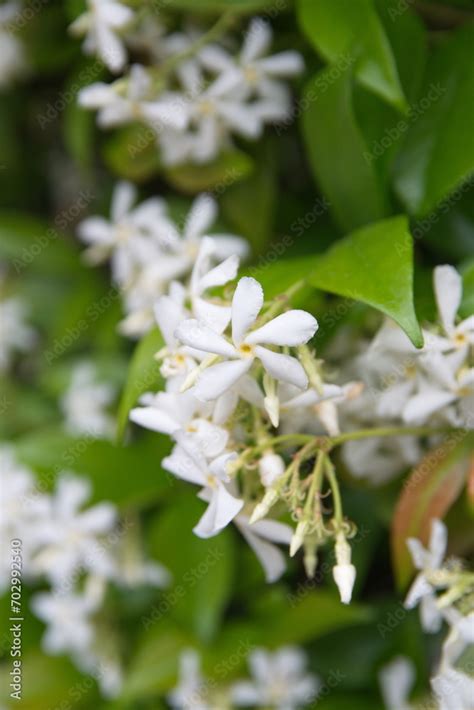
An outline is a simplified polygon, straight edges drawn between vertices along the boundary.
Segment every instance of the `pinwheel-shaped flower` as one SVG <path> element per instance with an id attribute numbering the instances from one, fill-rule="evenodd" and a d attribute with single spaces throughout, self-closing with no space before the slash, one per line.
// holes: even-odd
<path id="1" fill-rule="evenodd" d="M 209 503 L 207 510 L 193 530 L 196 535 L 203 538 L 211 537 L 221 531 L 240 511 L 243 505 L 243 501 L 236 498 L 228 491 L 226 485 L 230 481 L 226 470 L 227 464 L 238 455 L 234 453 L 222 451 L 216 456 L 215 446 L 211 446 L 213 460 L 209 462 L 206 456 L 211 457 L 211 451 L 205 449 L 191 436 L 179 430 L 174 436 L 177 443 L 170 456 L 163 459 L 162 466 L 167 470 L 182 479 L 202 486 Z"/>
<path id="2" fill-rule="evenodd" d="M 295 357 L 273 351 L 262 345 L 283 346 L 293 347 L 308 342 L 314 335 L 318 327 L 316 319 L 307 312 L 300 310 L 292 310 L 278 316 L 255 330 L 250 330 L 262 308 L 264 296 L 262 287 L 254 278 L 246 277 L 239 280 L 232 302 L 232 343 L 200 321 L 193 319 L 187 319 L 178 326 L 175 333 L 176 337 L 188 346 L 222 357 L 225 360 L 209 367 L 200 374 L 196 384 L 194 393 L 197 398 L 203 401 L 209 401 L 217 398 L 235 384 L 244 374 L 248 372 L 255 361 L 259 360 L 268 374 L 278 380 L 292 384 L 302 389 L 307 387 L 307 376 L 302 366 Z"/>

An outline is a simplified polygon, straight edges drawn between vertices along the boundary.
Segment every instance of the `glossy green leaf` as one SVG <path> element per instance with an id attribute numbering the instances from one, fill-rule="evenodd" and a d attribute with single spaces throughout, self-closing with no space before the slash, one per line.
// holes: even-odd
<path id="1" fill-rule="evenodd" d="M 471 70 L 474 38 L 474 26 L 468 25 L 461 29 L 435 51 L 428 64 L 418 103 L 417 114 L 406 137 L 396 167 L 394 181 L 397 192 L 409 211 L 416 216 L 426 215 L 439 203 L 469 178 L 474 169 L 474 133 L 472 129 L 474 122 L 474 74 Z"/>
<path id="2" fill-rule="evenodd" d="M 413 304 L 413 243 L 406 217 L 394 217 L 358 230 L 337 243 L 324 254 L 315 258 L 308 281 L 314 286 L 330 292 L 366 303 L 376 308 L 397 322 L 405 331 L 416 347 L 422 347 L 423 340 Z"/>
<path id="3" fill-rule="evenodd" d="M 15 445 L 20 459 L 38 473 L 41 488 L 47 490 L 52 488 L 58 474 L 63 471 L 70 471 L 86 476 L 92 481 L 92 501 L 108 500 L 123 508 L 149 503 L 160 498 L 169 488 L 169 481 L 165 473 L 160 470 L 160 460 L 168 454 L 171 447 L 169 440 L 156 434 L 148 434 L 126 447 L 117 446 L 107 441 L 90 438 L 73 438 L 56 429 L 40 430 L 16 440 Z"/>
<path id="4" fill-rule="evenodd" d="M 386 33 L 375 8 L 373 0 L 298 0 L 298 7 L 300 24 L 305 34 L 320 54 L 330 63 L 336 66 L 343 60 L 349 59 L 355 66 L 355 75 L 362 85 L 372 91 L 397 108 L 403 111 L 407 108 L 406 101 L 401 85 L 393 52 Z"/>
<path id="5" fill-rule="evenodd" d="M 164 343 L 162 336 L 158 329 L 154 328 L 148 334 L 143 337 L 136 347 L 130 363 L 126 382 L 120 400 L 117 417 L 118 427 L 118 439 L 122 440 L 126 431 L 130 409 L 135 406 L 140 396 L 147 391 L 158 391 L 163 383 L 163 379 L 160 373 L 160 366 L 153 356 L 163 347 Z"/>
<path id="6" fill-rule="evenodd" d="M 411 474 L 404 485 L 393 516 L 391 536 L 392 554 L 392 562 L 396 579 L 401 588 L 405 587 L 413 572 L 413 563 L 406 542 L 409 537 L 419 538 L 425 545 L 429 542 L 432 518 L 442 518 L 457 498 L 467 480 L 468 472 L 474 449 L 474 435 L 458 433 L 450 435 L 439 447 L 429 452 Z"/>
<path id="7" fill-rule="evenodd" d="M 459 314 L 463 319 L 473 314 L 474 314 L 474 259 L 471 262 L 464 266 L 461 270 L 463 281 L 463 295 L 462 302 L 460 307 Z"/>
<path id="8" fill-rule="evenodd" d="M 383 218 L 388 212 L 387 198 L 382 184 L 371 160 L 368 149 L 357 122 L 352 102 L 352 84 L 350 72 L 347 68 L 339 72 L 330 66 L 314 76 L 305 88 L 302 103 L 307 107 L 302 116 L 302 126 L 310 164 L 314 175 L 329 203 L 329 209 L 343 230 L 347 231 Z"/>
<path id="9" fill-rule="evenodd" d="M 210 163 L 198 164 L 184 164 L 166 168 L 165 177 L 172 186 L 183 192 L 190 194 L 211 190 L 219 194 L 235 183 L 247 177 L 252 171 L 254 167 L 253 162 L 250 157 L 241 151 L 234 150 L 222 153 Z"/>
<path id="10" fill-rule="evenodd" d="M 149 538 L 150 550 L 173 574 L 173 586 L 164 596 L 163 608 L 168 608 L 172 615 L 193 630 L 201 639 L 208 640 L 215 635 L 224 610 L 231 592 L 234 563 L 234 554 L 233 541 L 230 530 L 226 530 L 217 536 L 206 540 L 200 538 L 193 534 L 192 529 L 198 522 L 207 505 L 194 497 L 193 492 L 188 489 L 175 504 L 159 514 L 152 527 Z"/>

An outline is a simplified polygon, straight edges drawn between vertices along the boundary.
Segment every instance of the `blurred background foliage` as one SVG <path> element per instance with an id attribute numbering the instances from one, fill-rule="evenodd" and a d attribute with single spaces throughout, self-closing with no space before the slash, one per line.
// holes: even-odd
<path id="1" fill-rule="evenodd" d="M 141 516 L 143 545 L 174 573 L 174 586 L 166 592 L 151 590 L 112 593 L 107 611 L 121 635 L 128 670 L 123 695 L 117 702 L 103 702 L 92 679 L 80 675 L 66 659 L 46 657 L 40 650 L 41 623 L 29 616 L 24 638 L 24 709 L 69 708 L 160 709 L 159 696 L 174 685 L 178 652 L 190 644 L 202 650 L 205 671 L 212 677 L 218 661 L 230 657 L 241 642 L 273 648 L 288 643 L 306 644 L 312 667 L 324 679 L 336 668 L 343 679 L 317 706 L 323 710 L 354 710 L 381 707 L 376 680 L 377 670 L 397 653 L 411 657 L 418 667 L 418 690 L 425 688 L 436 638 L 422 636 L 416 612 L 403 612 L 388 558 L 388 528 L 400 486 L 399 480 L 374 491 L 343 474 L 345 506 L 363 533 L 353 547 L 358 576 L 355 602 L 347 608 L 340 605 L 324 559 L 316 582 L 307 582 L 297 559 L 281 582 L 267 587 L 257 562 L 232 529 L 206 542 L 193 536 L 190 527 L 202 508 L 193 491 L 160 471 L 160 460 L 169 448 L 165 438 L 127 429 L 127 413 L 144 387 L 140 379 L 156 348 L 155 333 L 139 345 L 128 371 L 133 345 L 116 334 L 121 302 L 110 283 L 107 269 L 93 270 L 84 265 L 74 233 L 76 223 L 89 214 L 107 213 L 114 182 L 123 177 L 140 184 L 141 197 L 164 194 L 179 217 L 195 193 L 217 189 L 222 225 L 246 236 L 252 244 L 254 265 L 270 296 L 308 273 L 313 287 L 305 290 L 300 300 L 319 317 L 322 353 L 343 324 L 371 333 L 381 318 L 368 304 L 394 316 L 416 340 L 419 333 L 411 302 L 411 249 L 395 248 L 409 229 L 414 237 L 415 308 L 419 320 L 433 316 L 431 270 L 435 264 L 449 262 L 459 267 L 466 283 L 463 316 L 474 310 L 474 145 L 473 0 L 293 0 L 172 0 L 165 5 L 172 26 L 185 16 L 204 26 L 230 7 L 243 17 L 259 14 L 270 19 L 275 31 L 275 49 L 296 48 L 305 54 L 306 72 L 296 84 L 294 121 L 268 131 L 258 145 L 236 140 L 234 148 L 209 165 L 164 167 L 152 140 L 133 158 L 127 146 L 144 132 L 140 124 L 106 132 L 96 129 L 94 116 L 78 107 L 75 98 L 80 87 L 108 76 L 100 62 L 86 58 L 66 27 L 82 10 L 82 0 L 51 1 L 31 4 L 32 16 L 19 31 L 27 49 L 30 72 L 23 82 L 2 92 L 0 104 L 0 258 L 10 261 L 3 289 L 24 297 L 41 340 L 2 383 L 2 402 L 7 405 L 0 438 L 14 440 L 22 459 L 33 467 L 48 488 L 62 467 L 92 478 L 95 500 L 113 500 L 127 516 Z M 124 392 L 119 411 L 124 442 L 78 441 L 63 431 L 57 400 L 76 357 L 87 356 Z M 465 546 L 469 522 L 465 497 L 460 498 L 449 514 L 455 548 Z M 359 259 L 370 261 L 371 284 L 361 279 Z M 365 246 L 362 255 L 346 235 L 355 232 Z M 244 657 L 231 671 L 237 677 L 243 673 Z M 392 289 L 399 289 L 400 300 L 390 303 Z M 346 308 L 348 296 L 362 301 Z M 231 173 L 231 184 L 221 187 Z"/>

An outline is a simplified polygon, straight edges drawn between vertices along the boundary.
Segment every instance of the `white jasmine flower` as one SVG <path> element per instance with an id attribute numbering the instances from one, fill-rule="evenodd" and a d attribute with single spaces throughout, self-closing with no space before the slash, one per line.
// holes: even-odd
<path id="1" fill-rule="evenodd" d="M 187 649 L 181 653 L 179 664 L 179 680 L 178 685 L 167 695 L 167 700 L 174 710 L 212 710 L 204 698 L 206 685 L 200 671 L 200 658 L 196 651 L 192 649 Z"/>
<path id="2" fill-rule="evenodd" d="M 10 447 L 2 445 L 0 449 L 0 467 L 2 484 L 0 488 L 0 508 L 2 512 L 0 519 L 0 539 L 5 540 L 21 539 L 22 570 L 25 577 L 30 575 L 30 558 L 35 545 L 37 524 L 49 513 L 48 500 L 46 496 L 38 493 L 35 489 L 35 481 L 32 473 L 17 461 L 13 451 Z M 0 557 L 0 592 L 4 591 L 9 583 L 11 567 L 11 561 L 9 555 L 3 553 Z"/>
<path id="3" fill-rule="evenodd" d="M 412 424 L 422 424 L 428 420 L 434 415 L 443 415 L 450 406 L 457 403 L 461 405 L 460 425 L 469 421 L 470 417 L 471 406 L 474 402 L 474 368 L 469 368 L 464 365 L 465 353 L 461 349 L 448 354 L 432 351 L 420 357 L 420 364 L 424 372 L 419 376 L 417 391 L 409 399 L 402 411 L 404 422 Z"/>
<path id="4" fill-rule="evenodd" d="M 225 484 L 230 480 L 226 470 L 228 463 L 236 458 L 236 453 L 222 452 L 209 463 L 201 448 L 191 436 L 182 432 L 177 432 L 174 436 L 177 443 L 171 455 L 162 460 L 162 466 L 179 478 L 201 486 L 209 492 L 209 506 L 193 531 L 200 537 L 206 538 L 214 535 L 221 531 L 236 516 L 243 506 L 243 502 L 230 494 Z M 216 453 L 213 448 L 212 454 Z"/>
<path id="5" fill-rule="evenodd" d="M 237 681 L 231 688 L 231 696 L 234 703 L 238 706 L 272 707 L 276 710 L 295 710 L 308 704 L 316 697 L 320 684 L 318 677 L 305 671 L 306 657 L 301 649 L 288 646 L 271 653 L 261 649 L 254 650 L 249 656 L 249 665 L 253 677 L 253 681 Z"/>
<path id="6" fill-rule="evenodd" d="M 183 273 L 190 271 L 194 265 L 200 249 L 202 240 L 205 236 L 213 246 L 213 256 L 216 261 L 221 261 L 233 256 L 244 258 L 249 254 L 248 242 L 244 238 L 229 234 L 210 234 L 209 232 L 217 217 L 218 206 L 215 200 L 209 194 L 200 194 L 194 201 L 185 220 L 182 231 L 176 226 L 168 232 L 170 250 L 183 258 Z"/>
<path id="7" fill-rule="evenodd" d="M 246 33 L 243 45 L 240 53 L 236 60 L 219 48 L 212 45 L 204 48 L 199 55 L 201 60 L 209 69 L 218 68 L 222 71 L 221 82 L 227 86 L 229 91 L 245 85 L 249 93 L 255 93 L 264 97 L 278 99 L 284 118 L 289 106 L 289 93 L 286 85 L 276 79 L 281 78 L 289 78 L 299 74 L 305 69 L 301 54 L 295 51 L 285 51 L 272 56 L 265 56 L 271 43 L 272 35 L 270 25 L 257 17 L 251 23 Z"/>
<path id="8" fill-rule="evenodd" d="M 68 474 L 62 474 L 58 481 L 54 495 L 50 499 L 49 513 L 37 527 L 35 538 L 36 551 L 31 562 L 32 569 L 36 575 L 44 575 L 57 587 L 69 587 L 74 579 L 74 574 L 81 570 L 91 571 L 102 577 L 113 576 L 115 567 L 110 553 L 100 541 L 101 537 L 112 531 L 116 521 L 116 511 L 110 503 L 101 503 L 84 510 L 79 510 L 92 493 L 88 480 Z"/>
<path id="9" fill-rule="evenodd" d="M 272 583 L 279 579 L 286 569 L 286 562 L 285 557 L 280 550 L 274 543 L 289 545 L 292 537 L 293 531 L 290 526 L 273 520 L 261 520 L 250 525 L 249 518 L 240 512 L 233 521 L 241 533 L 255 553 L 261 564 L 265 574 L 265 578 L 268 583 Z"/>
<path id="10" fill-rule="evenodd" d="M 47 629 L 42 641 L 45 651 L 54 655 L 67 652 L 79 657 L 85 656 L 90 652 L 90 648 L 94 638 L 94 630 L 92 618 L 98 607 L 97 600 L 86 593 L 60 593 L 54 592 L 41 593 L 34 596 L 31 603 L 34 613 L 47 624 Z"/>
<path id="11" fill-rule="evenodd" d="M 137 194 L 136 188 L 130 183 L 120 181 L 115 188 L 112 199 L 110 222 L 99 216 L 89 217 L 82 221 L 78 228 L 79 237 L 89 245 L 87 256 L 95 263 L 111 257 L 112 276 L 115 282 L 122 285 L 129 283 L 136 276 L 136 267 L 149 263 L 151 259 L 160 257 L 156 234 L 158 228 L 166 229 L 165 222 L 166 218 L 164 202 L 156 198 L 150 198 L 133 209 Z"/>
<path id="12" fill-rule="evenodd" d="M 206 401 L 215 399 L 221 395 L 247 373 L 256 359 L 260 361 L 268 374 L 278 380 L 290 383 L 302 389 L 307 386 L 307 376 L 297 358 L 270 350 L 260 344 L 280 346 L 295 346 L 307 342 L 317 330 L 317 321 L 309 313 L 299 310 L 292 310 L 280 315 L 256 330 L 250 331 L 263 305 L 263 291 L 261 285 L 253 278 L 245 277 L 239 280 L 232 302 L 232 344 L 205 324 L 193 319 L 185 320 L 176 330 L 176 337 L 187 345 L 223 357 L 225 361 L 212 366 L 202 372 L 198 379 L 194 392 L 197 398 Z"/>
<path id="13" fill-rule="evenodd" d="M 112 438 L 114 431 L 114 419 L 107 413 L 106 408 L 111 404 L 115 396 L 115 389 L 107 383 L 97 382 L 97 375 L 94 365 L 89 362 L 82 362 L 74 367 L 68 389 L 61 398 L 61 405 L 65 418 L 65 428 L 75 436 L 86 435 L 97 438 Z"/>
<path id="14" fill-rule="evenodd" d="M 342 603 L 347 604 L 351 601 L 353 588 L 356 577 L 356 569 L 351 563 L 351 549 L 343 533 L 339 532 L 336 537 L 335 551 L 336 557 L 336 564 L 333 568 L 333 577 L 338 587 Z"/>
<path id="15" fill-rule="evenodd" d="M 428 550 L 424 548 L 420 541 L 414 538 L 408 538 L 407 543 L 415 566 L 419 573 L 412 584 L 405 601 L 405 608 L 412 609 L 420 603 L 421 624 L 424 630 L 430 633 L 435 633 L 440 629 L 442 621 L 442 615 L 437 606 L 435 592 L 428 578 L 429 574 L 441 568 L 447 545 L 447 528 L 439 519 L 433 519 L 431 525 L 431 532 Z"/>
<path id="16" fill-rule="evenodd" d="M 449 634 L 443 644 L 441 664 L 441 668 L 448 667 L 454 665 L 461 655 L 466 647 L 474 643 L 474 610 L 465 615 L 461 614 L 455 607 L 449 607 L 446 609 L 442 609 L 442 614 L 445 621 L 449 624 L 450 628 Z"/>
<path id="17" fill-rule="evenodd" d="M 15 297 L 0 300 L 0 372 L 5 372 L 10 368 L 15 353 L 24 353 L 29 351 L 36 341 L 36 333 L 26 322 L 26 310 L 24 305 L 21 300 Z"/>
<path id="18" fill-rule="evenodd" d="M 13 26 L 20 9 L 16 2 L 8 2 L 0 6 L 0 88 L 8 87 L 16 80 L 25 74 L 28 66 L 22 42 L 15 35 Z"/>
<path id="19" fill-rule="evenodd" d="M 117 73 L 123 69 L 127 61 L 127 54 L 123 43 L 118 33 L 131 23 L 134 17 L 132 9 L 124 5 L 117 0 L 87 0 L 87 11 L 76 19 L 70 27 L 70 31 L 77 36 L 86 35 L 83 48 L 87 54 L 97 54 L 112 72 Z"/>
<path id="20" fill-rule="evenodd" d="M 415 671 L 414 664 L 406 657 L 400 656 L 395 658 L 381 669 L 379 676 L 380 687 L 386 710 L 412 710 L 412 706 L 409 701 L 409 695 L 413 687 L 415 679 Z"/>
<path id="21" fill-rule="evenodd" d="M 134 64 L 131 68 L 126 80 L 126 87 L 124 92 L 122 79 L 112 84 L 98 82 L 81 89 L 78 95 L 79 105 L 87 109 L 99 109 L 98 122 L 102 127 L 110 127 L 124 124 L 140 120 L 153 126 L 158 134 L 164 126 L 169 126 L 177 130 L 183 130 L 186 126 L 188 120 L 183 101 L 181 96 L 175 92 L 165 92 L 155 95 L 151 78 L 149 72 L 142 65 Z"/>
<path id="22" fill-rule="evenodd" d="M 454 267 L 447 265 L 435 267 L 434 274 L 434 284 L 435 296 L 445 336 L 439 341 L 443 350 L 457 349 L 461 348 L 466 349 L 470 345 L 474 344 L 474 314 L 456 325 L 456 316 L 462 300 L 462 278 Z"/>

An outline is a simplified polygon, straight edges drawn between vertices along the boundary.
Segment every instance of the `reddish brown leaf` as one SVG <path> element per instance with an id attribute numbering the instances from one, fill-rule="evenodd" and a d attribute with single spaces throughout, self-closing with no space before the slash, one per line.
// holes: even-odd
<path id="1" fill-rule="evenodd" d="M 425 545 L 429 540 L 431 521 L 434 517 L 443 518 L 460 493 L 466 480 L 472 459 L 473 435 L 458 432 L 448 436 L 442 444 L 426 455 L 405 481 L 394 514 L 391 538 L 393 570 L 398 584 L 402 589 L 408 584 L 413 571 L 412 561 L 406 543 L 408 537 L 418 537 Z"/>

